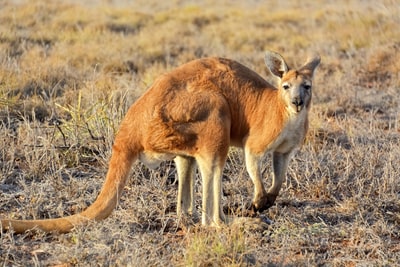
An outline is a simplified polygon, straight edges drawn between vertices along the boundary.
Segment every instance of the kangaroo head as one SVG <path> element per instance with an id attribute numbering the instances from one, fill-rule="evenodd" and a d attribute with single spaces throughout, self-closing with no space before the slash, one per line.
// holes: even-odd
<path id="1" fill-rule="evenodd" d="M 272 74 L 279 78 L 279 92 L 282 99 L 291 112 L 298 113 L 304 109 L 309 107 L 310 105 L 312 94 L 312 80 L 314 71 L 320 62 L 320 56 L 318 55 L 308 59 L 303 66 L 296 70 L 291 70 L 281 55 L 275 52 L 267 51 L 265 57 L 265 63 Z"/>

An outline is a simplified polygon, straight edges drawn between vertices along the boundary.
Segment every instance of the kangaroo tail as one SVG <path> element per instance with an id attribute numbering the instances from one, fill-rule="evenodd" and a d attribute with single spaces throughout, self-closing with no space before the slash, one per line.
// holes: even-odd
<path id="1" fill-rule="evenodd" d="M 97 198 L 94 203 L 81 213 L 61 218 L 54 219 L 32 220 L 19 220 L 1 219 L 0 229 L 7 230 L 12 230 L 16 233 L 22 233 L 28 230 L 35 229 L 39 229 L 46 232 L 54 232 L 64 233 L 68 232 L 76 226 L 84 224 L 92 220 L 98 221 L 107 218 L 116 206 L 121 195 L 131 168 L 132 164 L 138 158 L 138 153 L 133 153 L 126 148 L 126 143 L 118 142 L 122 145 L 117 145 L 117 142 L 113 147 L 113 151 L 111 159 L 110 158 L 109 169 L 104 184 Z"/>

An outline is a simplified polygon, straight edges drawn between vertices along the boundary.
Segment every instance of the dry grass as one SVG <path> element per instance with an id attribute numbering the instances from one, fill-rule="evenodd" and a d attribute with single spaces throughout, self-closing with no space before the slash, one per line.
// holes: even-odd
<path id="1" fill-rule="evenodd" d="M 302 266 L 306 265 L 351 266 L 390 266 L 400 264 L 400 124 L 400 75 L 400 7 L 396 1 L 338 1 L 321 4 L 316 1 L 285 1 L 277 6 L 256 1 L 216 3 L 212 1 L 199 3 L 180 1 L 165 2 L 151 1 L 104 1 L 81 4 L 77 1 L 1 1 L 0 7 L 0 216 L 15 218 L 50 218 L 78 212 L 90 204 L 96 197 L 105 175 L 113 137 L 127 108 L 161 73 L 191 59 L 211 55 L 225 56 L 238 60 L 264 75 L 263 50 L 267 48 L 281 52 L 292 64 L 301 64 L 309 51 L 318 51 L 322 56 L 322 63 L 316 75 L 311 125 L 306 142 L 291 162 L 286 183 L 275 205 L 263 214 L 274 222 L 264 231 L 238 227 L 227 227 L 217 231 L 179 222 L 174 213 L 177 189 L 173 164 L 167 162 L 157 171 L 150 171 L 141 165 L 135 167 L 120 204 L 111 217 L 101 222 L 78 228 L 66 235 L 28 234 L 17 236 L 7 232 L 0 237 L 0 265 L 5 266 L 98 266 Z M 244 168 L 240 151 L 232 150 L 224 177 L 224 205 L 243 205 L 251 200 L 252 185 Z M 265 177 L 271 172 L 267 156 L 265 166 Z M 200 201 L 200 182 L 198 178 L 198 205 Z"/>

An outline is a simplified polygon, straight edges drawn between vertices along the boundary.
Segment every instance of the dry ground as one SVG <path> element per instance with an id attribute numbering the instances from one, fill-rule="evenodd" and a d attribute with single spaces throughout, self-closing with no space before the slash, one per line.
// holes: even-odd
<path id="1" fill-rule="evenodd" d="M 322 63 L 316 75 L 310 131 L 304 144 L 291 161 L 286 181 L 276 204 L 263 214 L 274 222 L 267 228 L 262 230 L 241 227 L 228 227 L 218 230 L 203 228 L 196 224 L 189 227 L 178 221 L 174 213 L 177 187 L 173 163 L 166 163 L 157 171 L 150 171 L 141 165 L 135 167 L 120 204 L 110 218 L 64 235 L 27 234 L 15 236 L 10 232 L 0 236 L 0 266 L 9 266 L 306 266 L 392 266 L 400 264 L 400 108 L 400 6 L 398 1 L 293 1 L 179 1 L 92 1 L 47 1 L 1 0 L 0 9 L 0 217 L 22 218 L 50 218 L 76 213 L 90 204 L 96 197 L 105 175 L 112 142 L 119 123 L 128 106 L 145 90 L 158 75 L 191 59 L 215 55 L 236 59 L 270 79 L 263 65 L 263 50 L 270 49 L 280 52 L 295 66 L 303 62 L 308 52 L 317 51 L 322 55 Z M 232 149 L 223 179 L 225 207 L 245 205 L 251 200 L 252 185 L 243 166 L 241 152 Z M 270 183 L 269 157 L 265 161 L 265 184 Z M 200 203 L 200 178 L 197 182 L 198 203 Z"/>

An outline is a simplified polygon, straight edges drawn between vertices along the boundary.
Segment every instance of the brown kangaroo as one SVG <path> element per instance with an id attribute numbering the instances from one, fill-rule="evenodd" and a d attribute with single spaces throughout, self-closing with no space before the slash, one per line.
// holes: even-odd
<path id="1" fill-rule="evenodd" d="M 297 70 L 291 70 L 281 56 L 274 52 L 266 52 L 265 62 L 270 72 L 280 80 L 278 88 L 274 87 L 253 71 L 233 60 L 221 58 L 208 58 L 191 61 L 158 78 L 147 92 L 131 106 L 121 124 L 116 136 L 105 182 L 95 202 L 82 212 L 78 214 L 56 219 L 32 220 L 19 220 L 1 219 L 2 228 L 20 233 L 30 229 L 38 229 L 46 231 L 68 232 L 77 225 L 83 224 L 91 220 L 101 220 L 109 216 L 117 204 L 133 163 L 139 160 L 151 167 L 155 167 L 163 160 L 175 159 L 179 180 L 179 187 L 177 205 L 177 214 L 194 214 L 194 170 L 197 163 L 202 179 L 202 225 L 220 225 L 227 221 L 221 207 L 222 181 L 222 173 L 230 145 L 244 148 L 246 168 L 254 184 L 253 209 L 261 211 L 270 207 L 274 202 L 280 190 L 286 171 L 291 152 L 303 141 L 308 127 L 308 114 L 311 105 L 313 72 L 320 63 L 320 56 L 313 57 Z M 266 191 L 262 182 L 260 167 L 262 156 L 268 152 L 272 153 L 273 177 L 272 186 Z"/>

